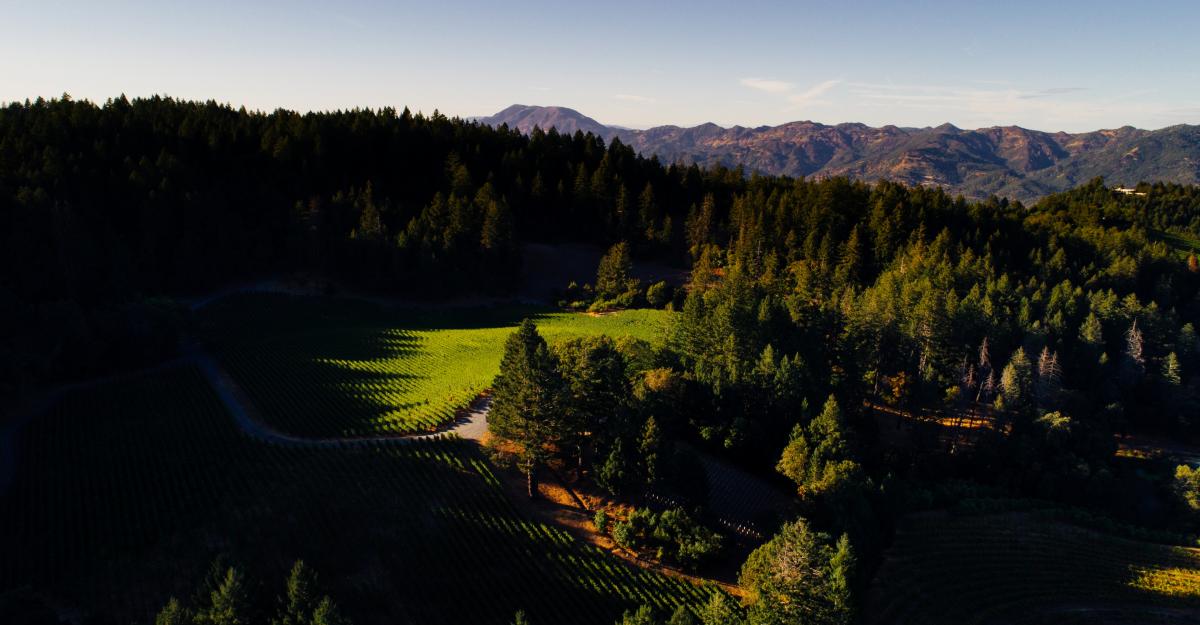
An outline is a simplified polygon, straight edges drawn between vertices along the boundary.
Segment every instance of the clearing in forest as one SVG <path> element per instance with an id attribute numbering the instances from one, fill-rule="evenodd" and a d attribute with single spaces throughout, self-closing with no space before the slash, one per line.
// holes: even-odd
<path id="1" fill-rule="evenodd" d="M 498 372 L 505 340 L 524 317 L 534 318 L 543 336 L 552 343 L 569 337 L 601 335 L 661 342 L 670 313 L 657 310 L 629 310 L 601 316 L 560 312 L 532 306 L 426 309 L 389 309 L 365 302 L 342 299 L 255 294 L 230 296 L 203 309 L 200 314 L 204 335 L 228 372 L 248 394 L 271 427 L 286 433 L 306 437 L 359 437 L 429 431 L 452 420 L 456 411 L 489 386 Z"/>

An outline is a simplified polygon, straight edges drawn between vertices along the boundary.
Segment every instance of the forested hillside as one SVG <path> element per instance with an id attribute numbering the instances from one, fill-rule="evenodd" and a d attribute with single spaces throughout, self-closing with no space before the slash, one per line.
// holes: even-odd
<path id="1" fill-rule="evenodd" d="M 352 402 L 355 392 L 388 393 L 427 428 L 488 383 L 493 364 L 456 365 L 447 354 L 488 354 L 499 366 L 490 432 L 504 444 L 496 456 L 524 471 L 533 497 L 538 470 L 556 465 L 616 497 L 668 486 L 701 511 L 707 496 L 683 450 L 695 448 L 793 486 L 802 518 L 786 525 L 747 560 L 741 575 L 751 624 L 793 622 L 810 606 L 828 623 L 849 623 L 900 519 L 917 509 L 1038 498 L 1139 538 L 1180 542 L 1200 528 L 1200 471 L 1153 462 L 1130 467 L 1114 434 L 1154 435 L 1184 444 L 1200 431 L 1200 188 L 1160 183 L 1116 191 L 1099 179 L 1028 206 L 999 199 L 969 201 L 927 187 L 745 175 L 741 169 L 666 166 L 590 134 L 519 133 L 466 121 L 390 110 L 268 114 L 162 98 L 94 104 L 63 99 L 9 105 L 0 111 L 0 233 L 7 256 L 0 274 L 2 392 L 12 395 L 57 379 L 89 377 L 168 358 L 194 318 L 171 298 L 265 275 L 302 275 L 328 286 L 428 298 L 469 293 L 505 296 L 517 286 L 523 243 L 586 242 L 610 247 L 590 285 L 562 285 L 568 307 L 665 307 L 661 342 L 579 339 L 550 346 L 534 324 L 554 334 L 554 315 L 531 315 L 499 350 L 500 335 L 467 332 L 487 327 L 483 313 L 432 339 L 448 326 L 397 317 L 303 317 L 294 338 L 268 341 L 289 313 L 262 312 L 262 345 L 220 351 L 273 420 L 299 418 L 313 436 L 407 431 L 407 426 L 363 424 L 377 415 Z M 644 511 L 612 526 L 613 539 L 648 551 L 668 528 L 686 537 L 665 552 L 684 562 L 720 543 L 685 513 Z M 686 289 L 643 285 L 631 274 L 633 260 L 652 258 L 692 267 Z M 304 373 L 353 361 L 380 368 L 319 389 Z M 798 582 L 779 582 L 793 556 L 812 560 Z M 421 369 L 408 370 L 417 340 L 430 352 Z M 224 332 L 254 332 L 232 314 Z"/>
<path id="2" fill-rule="evenodd" d="M 0 110 L 0 211 L 7 255 L 0 278 L 6 321 L 29 331 L 5 341 L 16 380 L 79 374 L 121 360 L 138 360 L 169 349 L 174 312 L 145 296 L 195 292 L 263 273 L 305 272 L 378 289 L 435 294 L 508 291 L 516 278 L 520 241 L 630 241 L 635 254 L 698 261 L 689 319 L 727 292 L 739 295 L 723 319 L 755 327 L 730 326 L 728 359 L 751 362 L 769 342 L 779 356 L 803 349 L 808 362 L 838 361 L 851 380 L 874 371 L 873 391 L 884 378 L 904 370 L 913 382 L 902 391 L 939 395 L 959 379 L 985 337 L 1000 362 L 1021 345 L 1034 361 L 1044 346 L 1058 355 L 1068 387 L 1105 380 L 1095 369 L 1102 354 L 1111 370 L 1121 369 L 1127 334 L 1137 320 L 1147 381 L 1187 373 L 1195 360 L 1191 325 L 1197 277 L 1178 250 L 1196 230 L 1200 191 L 1175 185 L 1144 187 L 1145 195 L 1116 195 L 1097 183 L 1044 201 L 1032 209 L 1000 201 L 968 203 L 934 191 L 882 183 L 873 187 L 838 179 L 816 182 L 745 176 L 737 170 L 664 167 L 615 141 L 608 145 L 593 135 L 505 131 L 438 115 L 427 117 L 386 109 L 314 114 L 246 112 L 222 105 L 165 99 L 113 100 L 101 106 L 64 98 L 15 104 Z M 706 375 L 741 377 L 699 345 L 687 345 L 684 357 Z M 1161 401 L 1172 395 L 1127 377 L 1122 391 Z M 1123 418 L 1180 421 L 1150 407 Z"/>
<path id="3" fill-rule="evenodd" d="M 180 312 L 150 295 L 195 293 L 257 275 L 301 272 L 341 283 L 432 297 L 461 293 L 506 293 L 519 273 L 519 241 L 606 241 L 628 236 L 645 252 L 681 251 L 685 212 L 711 190 L 724 197 L 745 183 L 736 171 L 664 168 L 590 135 L 535 134 L 531 138 L 433 114 L 427 117 L 387 109 L 315 114 L 246 112 L 222 105 L 165 99 L 113 100 L 101 106 L 67 98 L 19 103 L 0 109 L 0 221 L 6 257 L 0 275 L 0 318 L 23 331 L 4 338 L 5 384 L 19 389 L 47 378 L 78 376 L 162 357 L 172 346 Z"/>

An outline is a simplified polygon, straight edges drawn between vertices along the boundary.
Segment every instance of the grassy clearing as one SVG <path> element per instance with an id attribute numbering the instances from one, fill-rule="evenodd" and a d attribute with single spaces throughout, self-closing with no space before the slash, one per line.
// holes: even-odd
<path id="1" fill-rule="evenodd" d="M 661 341 L 669 313 L 653 310 L 626 311 L 600 316 L 558 312 L 527 306 L 430 310 L 387 310 L 364 303 L 342 300 L 264 295 L 237 296 L 213 304 L 201 314 L 212 345 L 231 374 L 245 388 L 271 425 L 290 434 L 315 437 L 360 436 L 427 431 L 453 418 L 455 411 L 491 384 L 497 372 L 505 340 L 524 317 L 533 317 L 549 342 L 575 336 L 603 335 Z"/>
<path id="2" fill-rule="evenodd" d="M 1124 622 L 1125 615 L 1143 612 L 1146 605 L 1178 611 L 1163 615 L 1167 622 L 1195 622 L 1200 616 L 1200 550 L 1127 540 L 1039 517 L 1036 513 L 965 515 L 932 513 L 909 516 L 898 529 L 895 542 L 877 576 L 867 609 L 870 623 L 982 623 L 1055 622 L 1061 610 L 1091 618 L 1085 622 Z"/>
<path id="3" fill-rule="evenodd" d="M 1200 252 L 1200 238 L 1193 236 L 1189 236 L 1182 233 L 1155 230 L 1150 232 L 1153 237 L 1165 242 L 1175 249 L 1185 253 L 1191 253 Z"/>
<path id="4" fill-rule="evenodd" d="M 665 610 L 681 603 L 697 605 L 712 591 L 627 565 L 559 530 L 526 520 L 510 503 L 486 460 L 472 443 L 449 440 L 345 450 L 287 448 L 261 444 L 241 434 L 200 373 L 189 366 L 70 395 L 23 432 L 21 460 L 13 487 L 0 500 L 0 589 L 28 585 L 66 607 L 78 606 L 114 616 L 113 623 L 147 623 L 169 595 L 188 596 L 216 554 L 250 565 L 254 580 L 282 580 L 292 559 L 303 558 L 319 570 L 330 591 L 359 625 L 406 623 L 508 623 L 516 609 L 526 609 L 536 623 L 612 623 L 623 609 L 649 602 Z M 267 603 L 282 590 L 272 585 L 255 590 Z"/>

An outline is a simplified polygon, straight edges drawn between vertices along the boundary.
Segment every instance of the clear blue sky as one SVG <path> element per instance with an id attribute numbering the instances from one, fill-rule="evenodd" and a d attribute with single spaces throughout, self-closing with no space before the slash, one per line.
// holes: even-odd
<path id="1" fill-rule="evenodd" d="M 490 114 L 512 103 L 569 105 L 605 123 L 639 127 L 663 124 L 761 125 L 797 120 L 921 126 L 950 122 L 961 127 L 1016 124 L 1036 129 L 1077 131 L 1131 125 L 1147 128 L 1200 121 L 1200 0 L 1126 2 L 1069 0 L 867 2 L 812 0 L 785 2 L 567 2 L 350 1 L 234 2 L 4 0 L 0 20 L 0 102 L 61 94 L 101 101 L 111 96 L 163 94 L 192 99 L 212 99 L 259 109 L 289 108 L 303 110 L 391 106 L 466 116 Z"/>

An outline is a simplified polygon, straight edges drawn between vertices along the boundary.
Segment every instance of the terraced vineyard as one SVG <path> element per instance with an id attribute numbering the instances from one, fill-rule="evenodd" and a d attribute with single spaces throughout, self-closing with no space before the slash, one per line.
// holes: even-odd
<path id="1" fill-rule="evenodd" d="M 551 342 L 567 337 L 600 334 L 660 341 L 669 312 L 649 310 L 626 311 L 602 316 L 554 312 L 532 307 L 510 307 L 390 311 L 364 302 L 258 294 L 235 296 L 211 305 L 202 312 L 210 342 L 231 375 L 240 383 L 272 426 L 290 434 L 311 437 L 363 436 L 428 431 L 452 419 L 456 411 L 488 386 L 497 374 L 504 341 L 524 317 L 535 317 L 541 333 Z"/>
<path id="2" fill-rule="evenodd" d="M 931 513 L 909 516 L 898 529 L 895 542 L 878 573 L 868 607 L 869 622 L 882 624 L 1055 623 L 1061 622 L 1098 623 L 1200 623 L 1200 550 L 1127 540 L 1037 517 L 1036 512 L 962 516 Z"/>
<path id="3" fill-rule="evenodd" d="M 662 608 L 705 601 L 710 590 L 629 566 L 550 527 L 525 520 L 513 507 L 474 444 L 452 440 L 356 448 L 352 450 L 278 447 L 258 443 L 242 435 L 198 370 L 184 366 L 70 395 L 23 430 L 19 468 L 11 489 L 0 498 L 0 589 L 28 584 L 63 606 L 98 610 L 121 623 L 147 623 L 169 594 L 187 596 L 217 553 L 250 565 L 253 579 L 281 580 L 291 560 L 301 557 L 315 566 L 355 623 L 507 623 L 516 609 L 526 609 L 536 623 L 611 623 L 625 608 L 649 602 Z M 272 598 L 280 589 L 266 586 L 257 592 Z"/>

